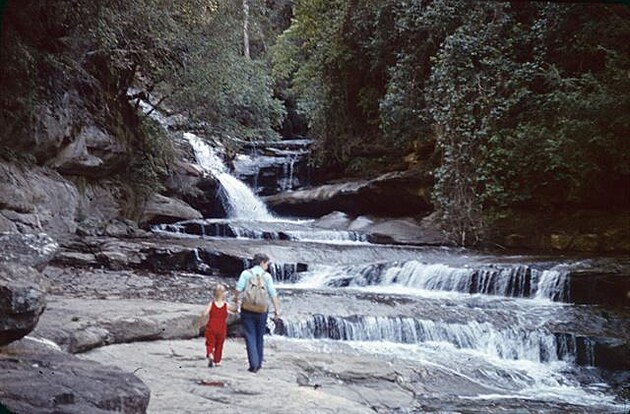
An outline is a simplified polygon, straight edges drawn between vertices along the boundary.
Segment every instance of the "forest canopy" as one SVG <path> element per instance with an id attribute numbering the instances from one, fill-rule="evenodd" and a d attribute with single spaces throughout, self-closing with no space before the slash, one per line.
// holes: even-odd
<path id="1" fill-rule="evenodd" d="M 181 0 L 106 0 L 94 2 L 75 0 L 37 1 L 7 2 L 2 33 L 1 120 L 8 141 L 17 141 L 28 132 L 35 109 L 41 101 L 75 88 L 85 98 L 86 110 L 106 118 L 112 94 L 126 103 L 131 85 L 141 94 L 159 97 L 161 108 L 184 114 L 196 126 L 226 141 L 263 140 L 306 134 L 315 140 L 315 164 L 324 179 L 373 176 L 390 170 L 421 169 L 433 179 L 433 203 L 455 235 L 477 234 L 490 217 L 516 209 L 623 208 L 630 206 L 629 128 L 630 120 L 630 8 L 619 4 L 437 0 Z M 155 149 L 146 159 L 163 158 L 157 144 L 137 147 Z"/>
<path id="2" fill-rule="evenodd" d="M 630 15 L 628 7 L 620 5 L 525 2 L 474 2 L 455 0 L 412 0 L 403 2 L 387 0 L 295 0 L 293 24 L 279 38 L 274 49 L 274 73 L 291 85 L 290 90 L 310 123 L 312 135 L 318 140 L 319 162 L 342 175 L 395 165 L 393 161 L 418 148 L 436 148 L 422 163 L 434 174 L 434 202 L 451 228 L 460 235 L 480 229 L 488 213 L 516 208 L 534 209 L 576 207 L 628 206 L 630 97 Z"/>

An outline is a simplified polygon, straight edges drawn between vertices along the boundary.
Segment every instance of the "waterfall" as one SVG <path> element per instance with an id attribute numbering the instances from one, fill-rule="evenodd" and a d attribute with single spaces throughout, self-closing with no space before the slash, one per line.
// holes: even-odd
<path id="1" fill-rule="evenodd" d="M 215 219 L 206 219 L 204 220 L 194 220 L 182 221 L 174 225 L 168 224 L 162 224 L 152 227 L 157 231 L 163 233 L 170 233 L 178 237 L 192 237 L 196 236 L 219 237 L 224 237 L 261 240 L 285 240 L 336 243 L 367 243 L 367 235 L 352 231 L 339 231 L 324 229 L 315 229 L 296 221 L 292 222 L 276 220 L 272 221 L 253 223 L 249 221 L 245 223 L 233 220 Z"/>
<path id="2" fill-rule="evenodd" d="M 292 155 L 288 157 L 287 163 L 283 164 L 283 170 L 284 176 L 281 182 L 280 190 L 284 192 L 293 190 L 294 184 L 293 185 L 294 177 L 294 166 L 296 161 L 297 155 Z"/>
<path id="3" fill-rule="evenodd" d="M 537 362 L 548 362 L 566 359 L 574 359 L 576 351 L 575 338 L 565 338 L 543 330 L 528 330 L 516 327 L 499 330 L 489 323 L 480 323 L 473 321 L 463 324 L 451 323 L 402 317 L 356 316 L 343 317 L 315 315 L 309 319 L 298 321 L 284 321 L 284 333 L 287 337 L 306 339 L 329 339 L 355 341 L 383 341 L 403 343 L 446 342 L 458 348 L 472 349 L 491 356 L 511 360 L 527 360 Z"/>
<path id="4" fill-rule="evenodd" d="M 564 270 L 552 270 L 543 271 L 538 283 L 538 289 L 534 298 L 541 299 L 551 299 L 557 301 L 569 301 L 569 288 L 568 271 Z"/>
<path id="5" fill-rule="evenodd" d="M 206 142 L 199 137 L 191 133 L 184 133 L 184 137 L 188 140 L 194 151 L 196 159 L 200 167 L 207 173 L 211 174 L 217 178 L 221 184 L 227 204 L 228 213 L 230 217 L 249 220 L 259 220 L 264 221 L 273 219 L 273 217 L 267 209 L 263 202 L 258 198 L 254 194 L 245 184 L 230 174 L 223 162 Z"/>
<path id="6" fill-rule="evenodd" d="M 280 192 L 291 191 L 304 186 L 308 184 L 308 160 L 310 140 L 281 140 L 283 141 L 268 142 L 261 146 L 249 142 L 245 147 L 250 149 L 248 155 L 240 154 L 233 159 L 233 175 L 245 182 L 258 194 L 265 195 L 271 195 Z"/>
<path id="7" fill-rule="evenodd" d="M 481 294 L 528 298 L 557 301 L 568 301 L 568 269 L 554 268 L 547 270 L 540 270 L 527 265 L 479 265 L 468 267 L 455 267 L 440 263 L 424 263 L 413 260 L 400 264 L 395 262 L 342 267 L 322 266 L 311 269 L 310 276 L 305 276 L 302 282 L 310 287 L 356 287 L 376 285 L 383 286 L 401 286 L 424 290 L 458 292 L 473 294 Z"/>

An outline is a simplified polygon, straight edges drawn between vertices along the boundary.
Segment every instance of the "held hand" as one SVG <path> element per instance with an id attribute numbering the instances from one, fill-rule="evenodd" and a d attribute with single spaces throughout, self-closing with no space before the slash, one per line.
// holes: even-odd
<path id="1" fill-rule="evenodd" d="M 275 309 L 277 310 L 274 310 L 274 319 L 276 319 L 280 318 L 281 315 L 279 310 Z"/>

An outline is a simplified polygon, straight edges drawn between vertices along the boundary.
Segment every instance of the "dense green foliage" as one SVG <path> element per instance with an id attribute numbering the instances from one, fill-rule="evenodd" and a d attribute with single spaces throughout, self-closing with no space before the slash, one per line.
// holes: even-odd
<path id="1" fill-rule="evenodd" d="M 131 145 L 133 156 L 129 163 L 132 175 L 147 188 L 156 187 L 168 172 L 170 154 L 159 131 L 138 118 L 128 103 L 129 86 L 160 100 L 159 108 L 178 112 L 219 138 L 234 137 L 254 140 L 277 137 L 282 120 L 285 134 L 302 131 L 296 109 L 308 120 L 311 135 L 316 139 L 316 160 L 326 176 L 367 175 L 408 167 L 407 161 L 433 175 L 433 200 L 456 239 L 463 244 L 475 242 L 490 219 L 518 210 L 627 207 L 629 203 L 630 47 L 630 10 L 621 5 L 526 2 L 473 2 L 461 0 L 251 0 L 245 13 L 242 0 L 106 0 L 95 2 L 68 0 L 8 2 L 3 30 L 0 69 L 0 103 L 1 143 L 13 154 L 39 147 L 33 126 L 44 108 L 65 108 L 69 90 L 77 95 L 70 117 L 85 115 Z M 243 22 L 248 21 L 250 59 L 244 52 Z M 33 155 L 39 163 L 46 157 L 46 149 Z"/>
<path id="2" fill-rule="evenodd" d="M 45 2 L 27 0 L 8 2 L 2 28 L 0 70 L 0 156 L 14 160 L 19 155 L 44 165 L 85 126 L 95 124 L 115 137 L 129 151 L 126 169 L 117 172 L 124 182 L 133 184 L 137 194 L 144 196 L 160 190 L 173 161 L 173 153 L 165 134 L 147 117 L 140 117 L 128 101 L 129 88 L 134 87 L 134 94 L 159 100 L 159 110 L 181 113 L 194 124 L 221 139 L 232 137 L 255 139 L 275 138 L 285 112 L 281 101 L 275 98 L 267 53 L 278 31 L 289 24 L 290 5 L 285 1 L 253 2 L 249 15 L 251 59 L 243 56 L 243 0 L 218 1 L 212 0 L 108 0 L 98 1 L 54 0 Z"/>
<path id="3" fill-rule="evenodd" d="M 623 206 L 628 204 L 630 99 L 630 51 L 630 10 L 620 5 L 473 2 L 454 0 L 369 1 L 365 0 L 295 1 L 295 18 L 290 28 L 281 36 L 274 51 L 275 75 L 292 85 L 291 92 L 297 97 L 317 139 L 320 162 L 343 174 L 352 173 L 354 163 L 373 154 L 398 154 L 398 158 L 415 148 L 435 144 L 436 153 L 425 162 L 435 176 L 434 199 L 452 233 L 461 244 L 475 242 L 489 217 L 517 208 L 532 209 Z"/>
<path id="4" fill-rule="evenodd" d="M 278 136 L 274 129 L 279 127 L 285 112 L 281 102 L 275 98 L 266 51 L 273 43 L 275 32 L 288 23 L 286 2 L 276 1 L 267 6 L 252 1 L 250 31 L 252 50 L 252 60 L 243 56 L 243 20 L 242 1 L 186 0 L 174 2 L 163 0 L 106 0 L 97 2 L 62 0 L 43 2 L 29 1 L 9 3 L 2 38 L 2 66 L 0 81 L 3 87 L 2 106 L 7 135 L 28 134 L 34 108 L 45 99 L 53 98 L 61 90 L 77 86 L 68 84 L 73 77 L 81 84 L 80 88 L 98 108 L 88 108 L 97 114 L 103 102 L 94 102 L 93 97 L 101 90 L 106 90 L 110 95 L 124 97 L 129 87 L 134 86 L 161 99 L 160 106 L 186 115 L 194 121 L 201 121 L 219 136 L 235 135 L 241 138 L 256 139 Z"/>
<path id="5" fill-rule="evenodd" d="M 233 134 L 242 138 L 257 139 L 277 136 L 272 129 L 278 127 L 284 114 L 281 102 L 273 97 L 273 84 L 262 52 L 250 59 L 244 56 L 242 50 L 242 1 L 214 1 L 190 0 L 175 2 L 160 0 L 112 1 L 98 3 L 96 26 L 91 32 L 101 48 L 99 52 L 114 58 L 114 63 L 132 76 L 140 75 L 142 88 L 163 98 L 162 106 L 175 108 L 193 120 L 201 121 L 210 129 L 220 135 Z M 264 41 L 265 35 L 261 26 L 266 20 L 266 9 L 252 8 L 251 17 L 254 24 L 260 21 L 261 25 L 251 24 L 253 46 Z"/>

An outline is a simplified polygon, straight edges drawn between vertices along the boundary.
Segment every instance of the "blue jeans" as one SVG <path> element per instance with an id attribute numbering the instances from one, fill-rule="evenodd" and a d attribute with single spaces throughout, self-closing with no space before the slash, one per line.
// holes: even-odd
<path id="1" fill-rule="evenodd" d="M 262 365 L 263 357 L 263 340 L 266 329 L 266 325 L 268 313 L 258 313 L 242 310 L 241 313 L 241 321 L 244 331 L 248 358 L 250 369 L 255 370 L 259 369 Z"/>

